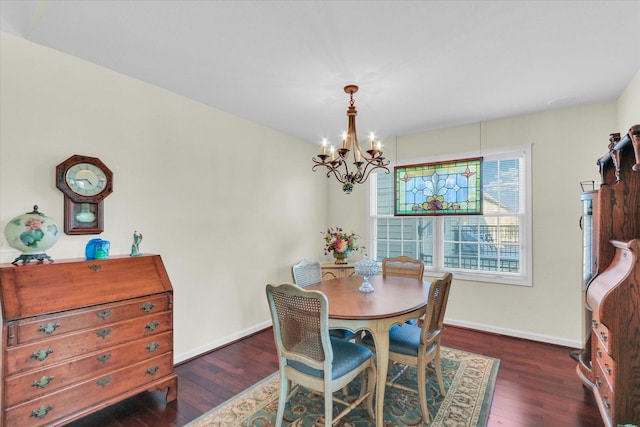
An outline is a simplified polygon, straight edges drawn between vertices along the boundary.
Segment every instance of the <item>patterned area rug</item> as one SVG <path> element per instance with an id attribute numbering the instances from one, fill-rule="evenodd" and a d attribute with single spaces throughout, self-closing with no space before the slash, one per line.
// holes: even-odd
<path id="1" fill-rule="evenodd" d="M 431 423 L 424 423 L 421 415 L 418 394 L 386 386 L 384 418 L 386 427 L 403 426 L 442 426 L 469 427 L 486 426 L 500 360 L 444 347 L 441 349 L 443 374 L 447 394 L 444 398 L 440 393 L 435 374 L 428 376 L 427 392 Z M 278 404 L 279 384 L 279 372 L 270 376 L 188 424 L 188 427 L 238 426 L 247 427 L 259 427 L 274 426 Z M 300 387 L 287 404 L 284 417 L 284 425 L 300 427 L 314 427 L 323 425 L 324 402 L 321 396 Z M 353 410 L 335 425 L 346 427 L 374 426 L 363 404 Z M 404 374 L 400 376 L 399 382 L 415 389 L 416 373 L 415 368 L 410 368 L 408 377 Z M 349 386 L 349 394 L 345 400 L 354 400 L 359 390 L 358 379 Z M 388 377 L 393 377 L 400 368 L 394 365 Z M 340 405 L 334 402 L 334 413 L 338 413 L 336 406 Z M 335 393 L 344 399 L 342 392 Z"/>

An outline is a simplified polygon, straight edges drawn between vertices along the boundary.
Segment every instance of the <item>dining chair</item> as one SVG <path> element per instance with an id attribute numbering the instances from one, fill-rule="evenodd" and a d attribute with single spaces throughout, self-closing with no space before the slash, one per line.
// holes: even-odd
<path id="1" fill-rule="evenodd" d="M 391 276 L 415 278 L 419 280 L 423 280 L 424 265 L 423 261 L 405 256 L 401 256 L 393 258 L 384 258 L 382 262 L 382 273 L 383 277 Z M 418 319 L 409 319 L 406 323 L 413 325 L 418 324 Z"/>
<path id="2" fill-rule="evenodd" d="M 452 281 L 452 273 L 446 273 L 442 278 L 432 282 L 430 286 L 427 308 L 421 326 L 407 324 L 395 325 L 389 331 L 389 360 L 408 366 L 417 367 L 417 385 L 422 414 L 425 422 L 429 422 L 429 415 L 426 396 L 426 372 L 427 364 L 433 362 L 433 368 L 436 374 L 439 387 L 442 395 L 446 396 L 441 370 L 440 343 L 445 313 Z M 416 390 L 394 382 L 401 376 L 402 371 L 386 383 L 393 387 L 415 392 Z M 375 349 L 372 334 L 366 334 L 362 339 L 362 343 L 370 348 Z"/>
<path id="3" fill-rule="evenodd" d="M 383 277 L 390 276 L 394 276 L 415 278 L 419 280 L 423 280 L 424 264 L 420 259 L 415 259 L 405 256 L 400 256 L 393 258 L 384 258 L 382 262 L 382 273 Z"/>
<path id="4" fill-rule="evenodd" d="M 282 424 L 286 402 L 300 386 L 324 395 L 324 410 L 325 425 L 331 425 L 366 400 L 367 409 L 370 417 L 374 418 L 373 397 L 376 380 L 376 369 L 372 351 L 367 347 L 351 342 L 334 338 L 329 335 L 328 318 L 328 301 L 325 295 L 318 291 L 308 291 L 299 286 L 287 283 L 278 286 L 269 284 L 265 287 L 273 324 L 273 329 L 280 369 L 280 391 L 276 423 L 277 427 Z M 348 385 L 358 376 L 361 376 L 360 394 L 354 402 L 348 402 L 334 396 L 334 392 Z M 333 400 L 347 407 L 333 417 Z M 296 384 L 292 389 L 291 383 Z"/>
<path id="5" fill-rule="evenodd" d="M 297 286 L 305 287 L 311 284 L 319 282 L 322 280 L 322 271 L 320 262 L 316 261 L 310 261 L 306 259 L 304 259 L 293 265 L 291 269 L 294 282 Z M 330 335 L 334 337 L 349 340 L 357 339 L 358 334 L 352 332 L 344 329 L 330 329 Z"/>
<path id="6" fill-rule="evenodd" d="M 322 281 L 322 272 L 320 262 L 316 261 L 310 261 L 306 259 L 302 259 L 301 261 L 293 265 L 291 269 L 293 280 L 298 286 L 305 287 L 308 285 Z"/>

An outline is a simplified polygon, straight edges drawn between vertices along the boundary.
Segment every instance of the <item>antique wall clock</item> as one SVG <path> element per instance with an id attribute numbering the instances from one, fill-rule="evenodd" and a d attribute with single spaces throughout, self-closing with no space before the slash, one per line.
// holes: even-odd
<path id="1" fill-rule="evenodd" d="M 103 203 L 104 199 L 113 192 L 113 174 L 100 159 L 81 155 L 74 155 L 56 166 L 56 185 L 64 194 L 64 232 L 69 235 L 82 234 L 98 234 L 104 232 Z"/>

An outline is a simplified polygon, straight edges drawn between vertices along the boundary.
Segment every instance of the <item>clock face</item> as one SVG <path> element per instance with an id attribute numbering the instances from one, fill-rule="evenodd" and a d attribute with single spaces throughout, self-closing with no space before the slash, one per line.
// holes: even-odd
<path id="1" fill-rule="evenodd" d="M 69 168 L 66 173 L 65 180 L 70 189 L 75 193 L 81 196 L 94 196 L 99 194 L 106 188 L 107 182 L 107 178 L 105 172 L 96 165 L 88 163 L 77 163 Z"/>

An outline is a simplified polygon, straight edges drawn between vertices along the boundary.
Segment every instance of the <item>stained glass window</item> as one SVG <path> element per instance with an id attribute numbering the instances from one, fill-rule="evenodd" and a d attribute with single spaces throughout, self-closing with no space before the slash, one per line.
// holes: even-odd
<path id="1" fill-rule="evenodd" d="M 395 209 L 394 214 L 398 216 L 451 215 L 482 215 L 482 194 L 481 173 L 482 157 L 468 159 L 395 167 L 394 171 L 395 181 Z"/>

